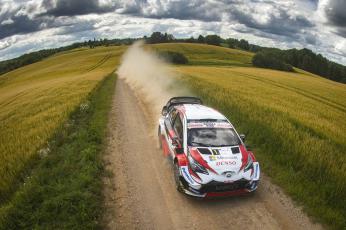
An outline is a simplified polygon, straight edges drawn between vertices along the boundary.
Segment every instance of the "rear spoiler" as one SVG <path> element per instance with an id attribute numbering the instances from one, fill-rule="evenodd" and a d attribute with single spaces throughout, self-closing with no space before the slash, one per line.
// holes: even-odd
<path id="1" fill-rule="evenodd" d="M 177 105 L 186 104 L 203 104 L 202 100 L 200 98 L 194 97 L 172 97 L 162 109 L 162 115 L 164 115 L 164 116 L 169 112 L 171 108 Z"/>

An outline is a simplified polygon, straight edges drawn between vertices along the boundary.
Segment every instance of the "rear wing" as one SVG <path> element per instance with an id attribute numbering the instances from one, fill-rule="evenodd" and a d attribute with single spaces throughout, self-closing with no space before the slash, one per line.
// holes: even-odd
<path id="1" fill-rule="evenodd" d="M 202 100 L 200 98 L 194 97 L 172 97 L 162 109 L 162 115 L 166 115 L 171 109 L 173 107 L 177 105 L 186 104 L 203 104 Z"/>

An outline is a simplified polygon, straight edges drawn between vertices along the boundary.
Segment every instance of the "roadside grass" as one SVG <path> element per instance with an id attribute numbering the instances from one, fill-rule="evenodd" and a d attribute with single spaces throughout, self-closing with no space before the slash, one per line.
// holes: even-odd
<path id="1" fill-rule="evenodd" d="M 346 100 L 346 86 L 317 76 L 297 73 L 288 73 L 264 69 L 236 67 L 231 68 L 187 66 L 189 67 L 177 67 L 176 70 L 182 74 L 181 81 L 192 89 L 194 94 L 199 96 L 208 104 L 224 113 L 234 124 L 240 132 L 247 134 L 247 143 L 252 146 L 264 172 L 268 175 L 299 203 L 304 205 L 304 209 L 317 220 L 334 229 L 346 229 L 346 132 Z"/>
<path id="2" fill-rule="evenodd" d="M 0 182 L 0 206 L 5 205 L 12 195 L 23 182 L 26 176 L 30 171 L 34 163 L 39 158 L 40 152 L 45 151 L 43 148 L 59 126 L 67 119 L 69 115 L 86 97 L 91 90 L 101 81 L 116 68 L 126 47 L 99 47 L 94 49 L 80 49 L 63 52 L 50 57 L 44 60 L 15 70 L 0 76 L 0 173 L 1 177 Z"/>
<path id="3" fill-rule="evenodd" d="M 98 84 L 96 88 L 88 95 L 81 105 L 74 110 L 66 121 L 49 141 L 50 152 L 37 163 L 25 183 L 15 194 L 12 200 L 0 209 L 0 229 L 101 229 L 101 224 L 99 220 L 102 210 L 102 180 L 103 168 L 101 154 L 104 148 L 103 143 L 106 133 L 107 117 L 111 104 L 116 78 L 116 74 L 111 74 Z"/>
<path id="4" fill-rule="evenodd" d="M 250 52 L 233 49 L 222 47 L 210 45 L 200 44 L 178 43 L 164 43 L 160 44 L 149 45 L 149 47 L 159 51 L 170 51 L 177 52 L 181 53 L 189 59 L 189 65 L 207 65 L 211 66 L 215 65 L 218 66 L 253 66 L 251 61 L 254 54 Z"/>

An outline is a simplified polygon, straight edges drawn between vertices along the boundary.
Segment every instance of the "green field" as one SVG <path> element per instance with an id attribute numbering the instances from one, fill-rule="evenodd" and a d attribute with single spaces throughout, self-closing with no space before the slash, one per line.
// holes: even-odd
<path id="1" fill-rule="evenodd" d="M 247 144 L 251 146 L 260 162 L 263 172 L 268 175 L 300 204 L 309 214 L 332 228 L 341 229 L 346 227 L 346 131 L 346 86 L 297 69 L 295 73 L 291 73 L 251 67 L 252 53 L 221 47 L 197 44 L 170 43 L 166 44 L 147 45 L 152 49 L 162 51 L 173 51 L 183 53 L 189 60 L 189 64 L 171 67 L 179 74 L 179 81 L 189 88 L 193 94 L 201 97 L 204 101 L 227 115 L 240 132 L 247 134 Z M 81 147 L 93 142 L 102 143 L 103 135 L 97 134 L 96 140 L 85 135 L 85 130 L 75 139 L 75 131 L 70 131 L 62 140 L 67 144 L 60 146 L 47 146 L 47 141 L 55 138 L 56 131 L 69 129 L 68 119 L 90 95 L 98 84 L 117 68 L 121 56 L 127 47 L 100 47 L 92 49 L 86 48 L 60 53 L 37 63 L 26 66 L 0 76 L 0 176 L 0 205 L 6 205 L 5 209 L 0 209 L 0 214 L 9 214 L 12 220 L 22 220 L 21 225 L 15 227 L 23 227 L 26 223 L 25 219 L 32 208 L 29 204 L 36 203 L 30 197 L 44 200 L 48 200 L 68 188 L 68 183 L 62 180 L 63 172 L 75 167 L 81 156 L 72 154 L 64 161 L 64 154 L 81 151 Z M 48 220 L 42 224 L 46 226 L 55 219 L 44 215 L 45 211 L 51 212 L 63 200 L 83 197 L 83 202 L 77 205 L 75 210 L 82 210 L 90 194 L 83 194 L 84 184 L 79 182 L 89 183 L 98 195 L 99 185 L 94 185 L 95 180 L 88 180 L 99 173 L 99 169 L 94 169 L 88 160 L 84 168 L 77 169 L 75 182 L 71 177 L 71 192 L 67 195 L 43 205 L 33 218 L 27 221 L 34 226 L 37 221 Z M 98 225 L 91 220 L 98 217 L 86 211 L 80 215 L 69 214 L 73 220 L 65 225 L 67 229 L 75 224 L 88 222 L 92 228 Z M 22 183 L 38 162 L 43 162 L 32 176 L 37 179 L 24 189 Z M 52 167 L 51 162 L 58 162 L 64 166 L 53 171 L 49 178 L 61 178 L 45 187 L 45 182 L 50 181 L 46 175 Z M 87 207 L 97 211 L 100 203 L 97 198 L 90 198 L 92 205 Z M 57 152 L 57 158 L 44 158 L 47 151 Z M 104 127 L 107 112 L 102 112 L 98 118 Z M 89 160 L 95 157 L 97 147 L 89 147 L 93 149 Z M 59 213 L 54 213 L 62 220 L 68 216 Z M 88 126 L 89 119 L 85 125 L 74 127 L 79 130 Z M 33 196 L 40 185 L 42 187 L 37 196 Z M 48 186 L 58 188 L 47 193 Z M 5 226 L 11 226 L 11 222 L 5 222 Z M 103 104 L 110 103 L 109 97 Z M 15 201 L 10 205 L 6 204 L 11 200 Z M 113 92 L 109 89 L 102 94 Z M 18 189 L 20 194 L 13 195 Z M 85 138 L 89 143 L 82 143 Z M 24 212 L 18 214 L 18 209 Z"/>
<path id="2" fill-rule="evenodd" d="M 346 128 L 345 115 L 345 102 L 341 99 L 346 97 L 345 86 L 337 83 L 327 82 L 319 78 L 303 75 L 291 74 L 268 70 L 249 68 L 186 67 L 177 70 L 185 76 L 184 81 L 192 88 L 194 93 L 202 97 L 205 102 L 225 113 L 240 131 L 247 134 L 248 140 L 260 162 L 264 172 L 269 175 L 292 196 L 306 205 L 306 210 L 311 214 L 337 228 L 345 225 L 346 158 L 345 133 Z"/>
<path id="3" fill-rule="evenodd" d="M 32 163 L 43 153 L 48 150 L 46 145 L 48 140 L 63 123 L 68 117 L 71 112 L 85 99 L 90 91 L 106 76 L 115 70 L 125 47 L 104 47 L 96 49 L 81 49 L 60 53 L 40 62 L 26 66 L 0 76 L 0 169 L 1 180 L 0 181 L 0 204 L 4 203 L 23 180 Z"/>

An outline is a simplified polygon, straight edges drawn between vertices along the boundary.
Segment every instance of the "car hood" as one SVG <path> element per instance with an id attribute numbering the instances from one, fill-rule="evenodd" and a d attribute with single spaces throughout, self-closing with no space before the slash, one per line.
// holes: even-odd
<path id="1" fill-rule="evenodd" d="M 249 155 L 243 145 L 227 147 L 190 147 L 190 152 L 193 158 L 206 168 L 215 173 L 219 175 L 224 175 L 228 173 L 234 174 L 238 174 L 245 166 L 248 160 Z"/>

